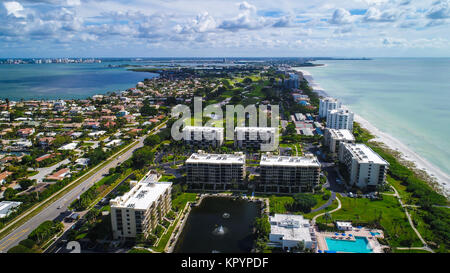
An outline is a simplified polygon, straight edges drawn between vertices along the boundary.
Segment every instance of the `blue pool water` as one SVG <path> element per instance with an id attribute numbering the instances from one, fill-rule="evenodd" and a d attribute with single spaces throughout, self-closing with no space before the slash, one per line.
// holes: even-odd
<path id="1" fill-rule="evenodd" d="M 360 253 L 372 253 L 372 249 L 369 247 L 367 239 L 364 237 L 355 237 L 355 241 L 342 240 L 334 239 L 327 237 L 326 240 L 327 245 L 329 251 L 343 252 Z"/>
<path id="2" fill-rule="evenodd" d="M 379 235 L 381 234 L 378 232 L 370 232 L 370 233 L 372 236 Z"/>

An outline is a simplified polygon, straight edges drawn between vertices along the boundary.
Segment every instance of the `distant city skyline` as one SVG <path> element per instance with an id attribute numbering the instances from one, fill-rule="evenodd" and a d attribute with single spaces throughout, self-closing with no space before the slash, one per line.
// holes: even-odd
<path id="1" fill-rule="evenodd" d="M 266 0 L 252 1 L 186 0 L 154 1 L 134 0 L 104 0 L 100 1 L 86 0 L 17 0 L 0 2 L 0 58 L 103 57 L 294 57 L 302 56 L 365 57 L 450 57 L 450 0 L 364 0 L 270 1 Z"/>

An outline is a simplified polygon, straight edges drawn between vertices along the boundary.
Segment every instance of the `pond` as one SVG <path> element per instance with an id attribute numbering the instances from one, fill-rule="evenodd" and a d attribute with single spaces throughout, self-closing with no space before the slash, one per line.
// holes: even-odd
<path id="1" fill-rule="evenodd" d="M 252 230 L 255 218 L 260 216 L 261 206 L 260 202 L 250 202 L 246 200 L 236 200 L 232 198 L 222 197 L 205 197 L 199 207 L 193 207 L 173 252 L 180 253 L 247 253 L 251 251 L 255 239 Z"/>

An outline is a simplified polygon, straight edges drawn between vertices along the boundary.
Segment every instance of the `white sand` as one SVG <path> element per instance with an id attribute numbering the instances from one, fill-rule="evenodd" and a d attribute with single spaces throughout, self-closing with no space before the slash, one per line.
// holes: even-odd
<path id="1" fill-rule="evenodd" d="M 359 123 L 362 127 L 366 129 L 375 136 L 374 141 L 384 143 L 387 147 L 400 153 L 401 158 L 413 163 L 419 169 L 424 171 L 433 178 L 434 181 L 438 183 L 437 187 L 449 198 L 450 186 L 450 179 L 449 175 L 445 173 L 437 167 L 433 165 L 413 151 L 407 146 L 397 139 L 384 132 L 381 131 L 359 115 L 355 114 L 355 121 Z M 305 78 L 314 90 L 323 96 L 328 96 L 324 90 L 318 83 L 314 82 L 311 74 L 307 71 L 296 69 L 298 71 L 302 72 Z"/>

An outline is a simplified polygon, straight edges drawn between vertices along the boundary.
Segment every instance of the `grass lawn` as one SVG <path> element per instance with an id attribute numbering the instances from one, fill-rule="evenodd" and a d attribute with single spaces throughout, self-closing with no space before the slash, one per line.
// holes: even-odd
<path id="1" fill-rule="evenodd" d="M 328 212 L 337 208 L 338 206 L 338 202 L 335 200 L 334 200 L 331 205 L 324 209 L 316 212 L 312 212 L 307 214 L 303 214 L 304 218 L 311 219 L 315 216 L 322 213 Z M 332 216 L 334 215 L 333 213 Z"/>
<path id="2" fill-rule="evenodd" d="M 412 197 L 412 193 L 406 191 L 406 186 L 401 184 L 401 181 L 395 179 L 388 175 L 387 176 L 387 182 L 393 186 L 398 192 L 402 200 L 405 204 L 414 204 L 416 203 L 418 199 L 414 197 Z"/>
<path id="3" fill-rule="evenodd" d="M 270 196 L 269 199 L 269 205 L 270 213 L 287 213 L 286 205 L 287 206 L 293 205 L 294 201 L 293 197 L 289 196 Z"/>
<path id="4" fill-rule="evenodd" d="M 180 209 L 184 208 L 187 202 L 195 202 L 197 197 L 197 193 L 182 193 L 174 199 L 172 201 L 172 208 L 177 211 Z"/>
<path id="5" fill-rule="evenodd" d="M 395 253 L 430 253 L 429 251 L 417 249 L 401 250 L 397 249 L 393 249 L 392 252 Z"/>
<path id="6" fill-rule="evenodd" d="M 171 175 L 162 175 L 159 181 L 165 181 L 169 182 L 176 178 L 175 176 Z"/>
<path id="7" fill-rule="evenodd" d="M 342 208 L 332 214 L 332 220 L 342 220 L 351 221 L 355 224 L 365 225 L 369 224 L 381 226 L 385 232 L 385 236 L 392 247 L 406 247 L 410 244 L 413 246 L 422 246 L 421 242 L 412 229 L 403 210 L 394 196 L 384 196 L 382 201 L 370 201 L 369 199 L 361 198 L 357 198 L 339 197 L 342 204 Z M 323 217 L 318 217 L 317 222 L 325 222 Z"/>

